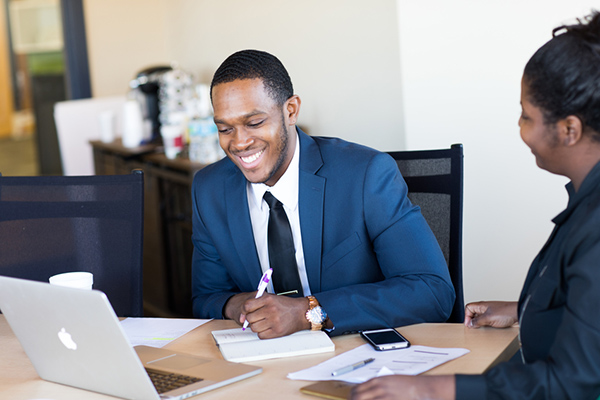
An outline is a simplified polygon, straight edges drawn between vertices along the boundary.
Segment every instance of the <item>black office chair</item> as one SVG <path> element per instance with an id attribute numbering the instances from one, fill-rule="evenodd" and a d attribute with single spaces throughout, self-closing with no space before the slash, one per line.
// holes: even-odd
<path id="1" fill-rule="evenodd" d="M 143 201 L 143 172 L 137 170 L 127 175 L 87 176 L 62 176 L 0 177 L 0 275 L 47 282 L 50 276 L 63 272 L 84 271 L 93 273 L 94 281 L 93 288 L 104 291 L 118 316 L 143 316 L 142 279 Z"/>
<path id="2" fill-rule="evenodd" d="M 428 223 L 437 239 L 448 265 L 450 274 L 456 293 L 456 300 L 448 322 L 464 322 L 464 299 L 462 273 L 462 238 L 463 192 L 463 144 L 453 144 L 450 149 L 434 150 L 388 152 L 395 159 L 408 187 L 408 196 L 412 203 L 420 206 L 422 214 Z"/>

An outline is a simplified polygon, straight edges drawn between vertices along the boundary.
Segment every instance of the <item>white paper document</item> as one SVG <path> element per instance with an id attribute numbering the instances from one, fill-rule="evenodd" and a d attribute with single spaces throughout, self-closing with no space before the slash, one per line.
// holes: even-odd
<path id="1" fill-rule="evenodd" d="M 468 353 L 469 349 L 457 348 L 438 348 L 415 345 L 405 349 L 385 351 L 376 351 L 368 343 L 357 348 L 339 355 L 313 367 L 286 375 L 289 379 L 298 380 L 320 381 L 325 380 L 339 380 L 354 383 L 361 383 L 377 376 L 393 374 L 410 375 L 416 375 Z M 353 371 L 337 376 L 332 376 L 333 371 L 373 357 L 374 361 Z"/>
<path id="2" fill-rule="evenodd" d="M 163 318 L 126 318 L 121 324 L 132 346 L 141 345 L 156 347 L 162 347 L 181 336 L 211 320 L 207 319 L 185 319 Z"/>

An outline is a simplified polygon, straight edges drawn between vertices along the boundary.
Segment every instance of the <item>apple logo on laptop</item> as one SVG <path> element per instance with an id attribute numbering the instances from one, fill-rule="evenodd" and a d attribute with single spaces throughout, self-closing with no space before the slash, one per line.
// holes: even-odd
<path id="1" fill-rule="evenodd" d="M 71 336 L 68 332 L 67 333 L 64 327 L 58 332 L 58 335 L 59 339 L 66 348 L 71 350 L 75 350 L 77 349 L 77 345 L 74 341 Z"/>

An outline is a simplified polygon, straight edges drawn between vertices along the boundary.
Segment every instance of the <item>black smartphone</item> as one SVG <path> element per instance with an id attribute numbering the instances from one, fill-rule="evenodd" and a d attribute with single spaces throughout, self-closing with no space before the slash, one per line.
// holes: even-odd
<path id="1" fill-rule="evenodd" d="M 387 328 L 383 329 L 360 331 L 361 336 L 377 350 L 382 351 L 389 350 L 406 348 L 410 346 L 410 342 L 394 329 L 392 328 Z"/>

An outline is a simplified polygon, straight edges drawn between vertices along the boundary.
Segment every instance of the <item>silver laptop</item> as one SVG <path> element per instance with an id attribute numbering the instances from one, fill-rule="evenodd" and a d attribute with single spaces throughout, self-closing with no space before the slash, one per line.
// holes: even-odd
<path id="1" fill-rule="evenodd" d="M 0 276 L 0 308 L 40 377 L 46 380 L 127 399 L 183 399 L 259 374 L 263 368 L 217 359 L 209 359 L 148 346 L 131 346 L 105 294 L 99 291 L 69 288 L 38 282 Z M 171 373 L 186 376 L 177 380 L 190 382 L 184 386 L 174 389 L 155 387 L 149 375 L 163 376 Z"/>

